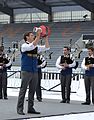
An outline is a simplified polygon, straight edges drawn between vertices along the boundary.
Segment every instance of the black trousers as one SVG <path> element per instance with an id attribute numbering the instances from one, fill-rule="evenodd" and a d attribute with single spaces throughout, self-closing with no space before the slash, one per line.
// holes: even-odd
<path id="1" fill-rule="evenodd" d="M 19 94 L 17 106 L 17 112 L 19 110 L 23 111 L 24 107 L 24 102 L 25 96 L 27 89 L 28 85 L 29 86 L 28 97 L 28 111 L 32 110 L 32 109 L 34 105 L 34 95 L 35 93 L 38 80 L 38 73 L 37 72 L 33 73 L 25 71 L 22 71 L 21 74 L 22 80 L 20 89 Z"/>
<path id="2" fill-rule="evenodd" d="M 4 98 L 2 97 L 6 98 L 7 96 L 7 71 L 4 71 L 0 72 L 0 98 Z"/>
<path id="3" fill-rule="evenodd" d="M 42 95 L 41 86 L 42 72 L 38 72 L 38 81 L 36 91 L 36 95 L 37 99 L 42 99 Z"/>
<path id="4" fill-rule="evenodd" d="M 90 95 L 91 92 L 89 91 L 92 91 L 92 102 L 94 105 L 94 76 L 85 76 L 84 83 L 85 83 L 85 87 L 86 97 L 86 102 L 90 102 L 89 103 L 91 102 Z"/>
<path id="5" fill-rule="evenodd" d="M 61 87 L 61 91 L 62 99 L 65 100 L 69 100 L 70 102 L 70 98 L 71 86 L 71 79 L 72 75 L 65 75 L 67 76 L 62 75 L 62 72 L 60 75 Z"/>

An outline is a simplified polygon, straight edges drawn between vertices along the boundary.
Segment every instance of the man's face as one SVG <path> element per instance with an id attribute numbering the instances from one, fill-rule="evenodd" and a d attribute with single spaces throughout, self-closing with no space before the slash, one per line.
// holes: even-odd
<path id="1" fill-rule="evenodd" d="M 27 35 L 27 41 L 31 43 L 32 42 L 34 41 L 34 37 L 35 37 L 33 33 L 30 33 L 28 37 Z"/>
<path id="2" fill-rule="evenodd" d="M 70 52 L 66 49 L 68 48 L 63 48 L 63 53 L 64 55 L 68 55 L 69 53 Z"/>
<path id="3" fill-rule="evenodd" d="M 93 51 L 90 49 L 88 49 L 88 54 L 89 56 L 93 55 Z"/>

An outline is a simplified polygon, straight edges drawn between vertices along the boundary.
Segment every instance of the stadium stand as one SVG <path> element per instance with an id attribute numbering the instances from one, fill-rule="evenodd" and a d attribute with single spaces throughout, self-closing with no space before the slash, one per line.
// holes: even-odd
<path id="1" fill-rule="evenodd" d="M 51 31 L 51 35 L 49 39 L 51 48 L 49 52 L 48 54 L 47 52 L 48 57 L 50 53 L 53 52 L 52 57 L 51 55 L 51 60 L 50 58 L 49 60 L 47 56 L 48 66 L 50 67 L 54 67 L 55 65 L 56 60 L 58 56 L 62 54 L 62 50 L 63 46 L 69 45 L 70 43 L 70 39 L 72 39 L 72 44 L 73 44 L 79 39 L 82 34 L 93 34 L 94 30 L 94 21 L 87 21 L 83 22 L 63 22 L 47 23 L 42 23 L 45 25 L 50 27 Z M 28 31 L 32 31 L 35 26 L 39 27 L 39 26 L 43 24 L 41 23 L 20 23 L 16 24 L 8 24 L 0 25 L 0 37 L 3 37 L 3 40 L 6 51 L 10 45 L 11 48 L 12 46 L 12 42 L 20 42 L 23 38 L 23 36 L 24 32 Z M 16 61 L 14 62 L 16 66 L 19 66 L 20 64 L 20 56 L 21 55 L 17 56 Z M 81 61 L 84 56 L 82 54 L 80 61 Z"/>

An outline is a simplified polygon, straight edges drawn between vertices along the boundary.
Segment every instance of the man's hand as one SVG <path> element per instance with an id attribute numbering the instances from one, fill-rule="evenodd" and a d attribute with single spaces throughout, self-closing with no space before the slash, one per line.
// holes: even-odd
<path id="1" fill-rule="evenodd" d="M 70 66 L 66 63 L 62 63 L 64 64 L 59 64 L 65 68 Z"/>
<path id="2" fill-rule="evenodd" d="M 40 36 L 40 35 L 42 31 L 41 29 L 38 29 L 36 33 L 36 36 Z"/>
<path id="3" fill-rule="evenodd" d="M 88 64 L 90 65 L 86 65 L 88 71 L 92 66 L 93 68 L 93 64 Z"/>
<path id="4" fill-rule="evenodd" d="M 70 66 L 66 63 L 64 63 L 64 66 L 65 68 L 68 67 Z"/>
<path id="5" fill-rule="evenodd" d="M 64 67 L 64 62 L 63 64 L 59 64 L 59 65 Z"/>
<path id="6" fill-rule="evenodd" d="M 38 29 L 36 33 L 36 36 L 33 42 L 33 45 L 36 46 L 40 40 L 41 34 L 41 29 Z"/>
<path id="7" fill-rule="evenodd" d="M 45 42 L 45 46 L 46 48 L 50 48 L 49 42 L 48 38 L 50 37 L 46 36 L 44 38 Z"/>
<path id="8" fill-rule="evenodd" d="M 48 35 L 44 35 L 46 36 L 42 38 L 44 38 L 44 40 L 48 40 Z"/>
<path id="9" fill-rule="evenodd" d="M 66 63 L 62 63 L 64 64 L 60 64 L 60 65 L 64 71 L 67 67 L 68 67 L 70 66 Z"/>
<path id="10" fill-rule="evenodd" d="M 3 63 L 0 63 L 0 69 L 3 69 Z"/>

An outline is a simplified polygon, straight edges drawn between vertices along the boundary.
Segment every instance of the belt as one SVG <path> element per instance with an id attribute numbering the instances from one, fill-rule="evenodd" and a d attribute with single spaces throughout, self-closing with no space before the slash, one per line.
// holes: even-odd
<path id="1" fill-rule="evenodd" d="M 37 54 L 28 54 L 30 53 L 26 54 L 31 57 L 37 57 Z"/>

